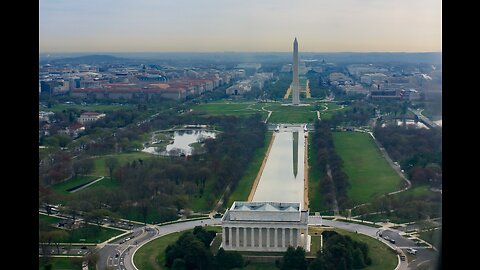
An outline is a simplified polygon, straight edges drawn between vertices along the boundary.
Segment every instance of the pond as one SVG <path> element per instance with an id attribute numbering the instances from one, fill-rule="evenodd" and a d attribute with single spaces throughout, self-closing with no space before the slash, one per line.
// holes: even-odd
<path id="1" fill-rule="evenodd" d="M 141 151 L 153 154 L 169 156 L 191 155 L 194 151 L 194 147 L 191 145 L 200 142 L 208 138 L 215 138 L 217 132 L 208 130 L 180 130 L 173 132 L 173 139 L 169 142 L 165 142 L 167 143 L 166 147 L 156 146 L 150 146 L 146 147 Z"/>
<path id="2" fill-rule="evenodd" d="M 280 131 L 275 133 L 275 138 L 252 201 L 289 202 L 299 202 L 303 207 L 304 193 L 304 175 L 305 133 L 302 126 L 297 127 L 288 127 L 288 129 L 280 129 Z"/>

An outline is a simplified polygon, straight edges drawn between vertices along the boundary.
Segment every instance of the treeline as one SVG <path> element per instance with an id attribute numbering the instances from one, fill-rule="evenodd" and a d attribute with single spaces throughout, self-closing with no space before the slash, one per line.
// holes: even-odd
<path id="1" fill-rule="evenodd" d="M 209 139 L 205 140 L 206 153 L 210 163 L 210 167 L 216 177 L 215 184 L 215 192 L 222 192 L 229 183 L 230 185 L 230 190 L 234 190 L 238 182 L 243 175 L 248 165 L 253 157 L 256 150 L 264 146 L 267 129 L 265 124 L 261 120 L 261 114 L 256 114 L 248 118 L 224 117 L 221 123 L 223 132 L 215 139 Z"/>
<path id="2" fill-rule="evenodd" d="M 377 126 L 374 130 L 374 135 L 387 151 L 392 159 L 398 161 L 400 165 L 406 172 L 413 184 L 428 184 L 434 187 L 440 186 L 442 182 L 442 128 L 429 129 L 387 125 L 384 127 Z"/>
<path id="3" fill-rule="evenodd" d="M 196 269 L 203 270 L 216 269 L 220 270 L 227 269 L 231 269 L 239 267 L 243 267 L 244 263 L 243 259 L 240 253 L 236 251 L 225 251 L 222 247 L 215 256 L 213 255 L 210 249 L 210 244 L 213 240 L 216 234 L 215 231 L 208 231 L 200 226 L 196 226 L 192 232 L 184 232 L 174 244 L 168 245 L 165 251 L 165 265 L 160 265 L 160 267 L 168 267 L 169 269 L 176 270 L 184 269 L 185 270 Z"/>
<path id="4" fill-rule="evenodd" d="M 330 121 L 332 127 L 341 126 L 363 126 L 367 125 L 370 119 L 375 116 L 375 111 L 374 107 L 369 104 L 362 101 L 356 101 L 350 105 L 347 109 L 341 110 L 333 114 Z"/>
<path id="5" fill-rule="evenodd" d="M 323 99 L 324 98 L 328 95 L 328 90 L 326 87 L 322 87 L 322 79 L 320 73 L 318 73 L 312 70 L 311 70 L 306 73 L 306 76 L 309 81 L 309 85 L 311 97 Z"/>
<path id="6" fill-rule="evenodd" d="M 321 253 L 321 251 L 317 252 L 317 258 L 310 263 L 308 269 L 311 270 L 345 270 L 362 269 L 372 264 L 372 261 L 369 255 L 369 249 L 366 243 L 353 240 L 350 236 L 344 236 L 332 231 L 326 231 L 322 233 L 323 237 L 323 242 L 325 247 Z"/>
<path id="7" fill-rule="evenodd" d="M 431 218 L 441 217 L 442 194 L 430 192 L 426 194 L 413 195 L 413 194 L 406 196 L 402 194 L 398 194 L 376 198 L 370 205 L 363 205 L 353 210 L 351 215 L 360 215 L 360 219 L 365 219 L 369 213 L 379 213 L 385 216 L 392 221 L 398 219 L 408 221 L 416 221 Z"/>
<path id="8" fill-rule="evenodd" d="M 316 150 L 317 163 L 316 166 L 323 172 L 323 177 L 320 182 L 320 191 L 325 202 L 332 207 L 336 198 L 338 205 L 341 207 L 345 206 L 348 201 L 347 193 L 348 183 L 348 177 L 343 170 L 343 161 L 338 155 L 335 150 L 332 134 L 329 121 L 315 121 L 315 131 L 313 134 L 313 146 Z M 328 172 L 330 170 L 332 178 L 329 177 Z"/>
<path id="9" fill-rule="evenodd" d="M 290 72 L 288 73 L 279 73 L 279 78 L 277 81 L 271 82 L 266 83 L 263 90 L 266 94 L 267 98 L 270 99 L 274 100 L 283 99 L 286 93 L 292 82 L 292 73 Z"/>
<path id="10" fill-rule="evenodd" d="M 88 174 L 93 169 L 92 162 L 88 155 L 72 159 L 72 155 L 67 152 L 59 152 L 43 159 L 39 173 L 40 191 L 39 202 L 49 202 L 64 201 L 71 209 L 84 212 L 89 212 L 95 209 L 107 208 L 112 212 L 124 217 L 134 215 L 140 220 L 147 222 L 160 222 L 177 219 L 177 212 L 183 209 L 191 209 L 193 201 L 197 198 L 202 198 L 206 206 L 213 207 L 215 202 L 229 184 L 232 191 L 253 157 L 254 153 L 259 147 L 263 147 L 267 130 L 265 124 L 261 120 L 261 115 L 257 115 L 243 118 L 231 117 L 192 117 L 188 123 L 196 124 L 198 123 L 214 125 L 223 131 L 217 135 L 216 139 L 208 139 L 204 141 L 206 153 L 188 158 L 174 158 L 156 157 L 134 160 L 122 166 L 113 158 L 106 159 L 105 164 L 110 174 L 117 183 L 119 188 L 99 187 L 87 193 L 83 192 L 76 193 L 66 196 L 50 191 L 49 186 L 59 182 L 72 175 Z M 141 129 L 135 125 L 135 128 L 118 131 L 116 136 L 110 136 L 100 137 L 97 142 L 88 144 L 86 153 L 91 153 L 90 148 L 102 142 L 114 147 L 115 141 L 109 141 L 125 132 L 133 134 L 132 130 Z M 187 118 L 179 117 L 169 117 L 155 120 L 157 127 L 171 124 L 186 123 Z M 206 181 L 213 181 L 212 190 L 205 192 Z M 116 141 L 117 147 L 122 143 Z M 154 127 L 150 125 L 147 130 Z"/>

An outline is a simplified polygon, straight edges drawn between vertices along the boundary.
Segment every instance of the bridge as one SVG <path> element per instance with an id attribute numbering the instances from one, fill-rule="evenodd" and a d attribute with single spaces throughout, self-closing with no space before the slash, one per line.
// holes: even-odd
<path id="1" fill-rule="evenodd" d="M 422 123 L 423 123 L 430 128 L 434 128 L 439 126 L 428 118 L 421 114 L 421 111 L 416 110 L 409 108 L 408 109 L 408 110 L 415 114 Z"/>

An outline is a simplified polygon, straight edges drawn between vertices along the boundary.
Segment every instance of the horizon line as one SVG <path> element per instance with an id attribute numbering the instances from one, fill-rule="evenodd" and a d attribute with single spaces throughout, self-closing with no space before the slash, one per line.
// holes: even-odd
<path id="1" fill-rule="evenodd" d="M 49 54 L 82 53 L 104 53 L 102 54 L 111 53 L 292 53 L 292 51 L 231 51 L 225 50 L 227 51 L 74 51 L 52 52 L 39 52 L 39 54 Z M 442 51 L 302 51 L 298 53 L 442 53 Z"/>

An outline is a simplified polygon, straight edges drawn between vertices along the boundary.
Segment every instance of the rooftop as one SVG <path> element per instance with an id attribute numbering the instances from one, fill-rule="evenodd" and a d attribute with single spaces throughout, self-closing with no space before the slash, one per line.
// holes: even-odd
<path id="1" fill-rule="evenodd" d="M 303 224 L 307 224 L 308 220 L 308 210 L 301 210 L 300 203 L 282 202 L 240 202 L 236 201 L 226 212 L 222 220 L 223 223 L 238 222 L 256 223 L 261 222 L 276 222 L 286 223 L 284 222 Z"/>
<path id="2" fill-rule="evenodd" d="M 300 211 L 300 203 L 290 203 L 270 202 L 235 202 L 230 209 L 232 210 L 243 211 L 289 211 L 287 212 L 296 211 Z"/>

